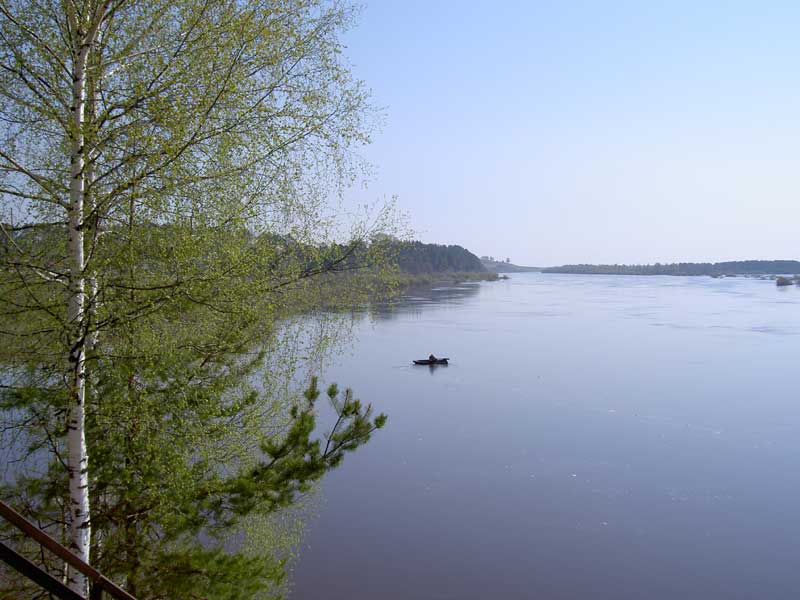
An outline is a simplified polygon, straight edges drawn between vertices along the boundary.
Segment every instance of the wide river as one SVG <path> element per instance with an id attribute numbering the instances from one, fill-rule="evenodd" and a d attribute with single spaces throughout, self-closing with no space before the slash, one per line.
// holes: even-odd
<path id="1" fill-rule="evenodd" d="M 409 298 L 375 320 L 359 323 L 355 343 L 326 373 L 323 381 L 354 387 L 357 396 L 390 415 L 388 425 L 323 481 L 317 516 L 310 521 L 292 576 L 294 599 L 591 599 L 789 599 L 800 593 L 800 288 L 776 288 L 774 282 L 744 279 L 513 274 L 510 280 L 440 289 Z M 411 360 L 431 353 L 452 358 L 449 367 L 412 367 Z"/>

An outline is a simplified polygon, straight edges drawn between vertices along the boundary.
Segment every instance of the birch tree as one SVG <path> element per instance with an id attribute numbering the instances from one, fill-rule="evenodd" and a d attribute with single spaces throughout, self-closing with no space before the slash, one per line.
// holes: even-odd
<path id="1" fill-rule="evenodd" d="M 92 560 L 92 474 L 90 424 L 112 417 L 121 397 L 141 398 L 140 390 L 160 386 L 178 395 L 175 385 L 234 373 L 241 354 L 267 342 L 269 334 L 260 324 L 314 302 L 296 291 L 312 292 L 308 278 L 345 266 L 369 232 L 364 226 L 353 231 L 349 244 L 330 244 L 342 231 L 325 202 L 352 181 L 361 166 L 353 151 L 368 140 L 370 106 L 361 84 L 351 78 L 338 37 L 354 16 L 349 6 L 323 0 L 0 0 L 0 192 L 3 196 L 3 296 L 2 363 L 19 383 L 14 398 L 28 397 L 34 388 L 43 434 L 67 476 L 66 520 L 71 548 L 88 563 Z M 311 480 L 339 462 L 341 453 L 362 443 L 377 424 L 363 407 L 345 403 L 347 442 L 310 471 L 304 481 Z M 85 594 L 87 582 L 75 571 L 67 576 L 72 589 Z M 172 371 L 168 375 L 155 367 L 160 352 L 171 357 Z M 307 465 L 320 460 L 297 438 Z M 285 423 L 284 434 L 295 430 L 303 410 Z M 232 402 L 221 387 L 215 398 Z M 303 421 L 303 439 L 309 440 L 308 421 Z M 279 447 L 262 441 L 262 451 Z M 195 330 L 184 320 L 196 317 Z M 57 439 L 67 443 L 62 455 Z"/>

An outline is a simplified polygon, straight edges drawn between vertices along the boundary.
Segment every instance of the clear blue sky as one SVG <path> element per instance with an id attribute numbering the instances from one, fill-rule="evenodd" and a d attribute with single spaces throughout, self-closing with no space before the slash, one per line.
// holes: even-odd
<path id="1" fill-rule="evenodd" d="M 345 37 L 355 74 L 372 89 L 374 101 L 386 109 L 386 124 L 363 154 L 378 167 L 367 190 L 351 190 L 351 198 L 363 201 L 396 195 L 420 240 L 461 244 L 478 254 L 506 255 L 519 264 L 547 265 L 577 262 L 660 262 L 800 257 L 800 2 L 614 1 L 485 2 L 368 0 L 357 27 Z"/>

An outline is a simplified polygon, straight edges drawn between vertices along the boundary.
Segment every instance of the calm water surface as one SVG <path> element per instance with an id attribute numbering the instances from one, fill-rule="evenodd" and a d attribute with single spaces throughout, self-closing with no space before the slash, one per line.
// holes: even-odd
<path id="1" fill-rule="evenodd" d="M 797 366 L 800 355 L 800 288 L 777 289 L 773 282 L 741 279 L 516 274 L 508 281 L 439 290 L 409 299 L 374 322 L 361 323 L 352 355 L 342 356 L 325 377 L 356 389 L 357 396 L 389 414 L 388 426 L 324 480 L 318 517 L 312 521 L 293 575 L 293 598 L 360 599 L 612 598 L 665 599 L 797 598 L 800 593 L 800 403 Z M 450 367 L 412 367 L 409 362 L 432 353 L 452 358 Z"/>

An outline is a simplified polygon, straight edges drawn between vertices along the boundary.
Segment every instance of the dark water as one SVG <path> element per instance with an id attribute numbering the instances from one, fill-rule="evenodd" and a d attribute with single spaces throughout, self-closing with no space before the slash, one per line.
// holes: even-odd
<path id="1" fill-rule="evenodd" d="M 325 377 L 355 388 L 358 396 L 391 415 L 387 428 L 325 480 L 319 516 L 312 521 L 293 575 L 293 598 L 360 599 L 610 598 L 663 599 L 797 598 L 800 586 L 800 288 L 777 289 L 773 282 L 739 279 L 590 276 L 519 274 L 509 281 L 460 287 L 413 299 L 361 326 L 352 356 L 343 356 Z M 452 357 L 449 368 L 411 367 L 410 360 L 431 353 Z"/>

